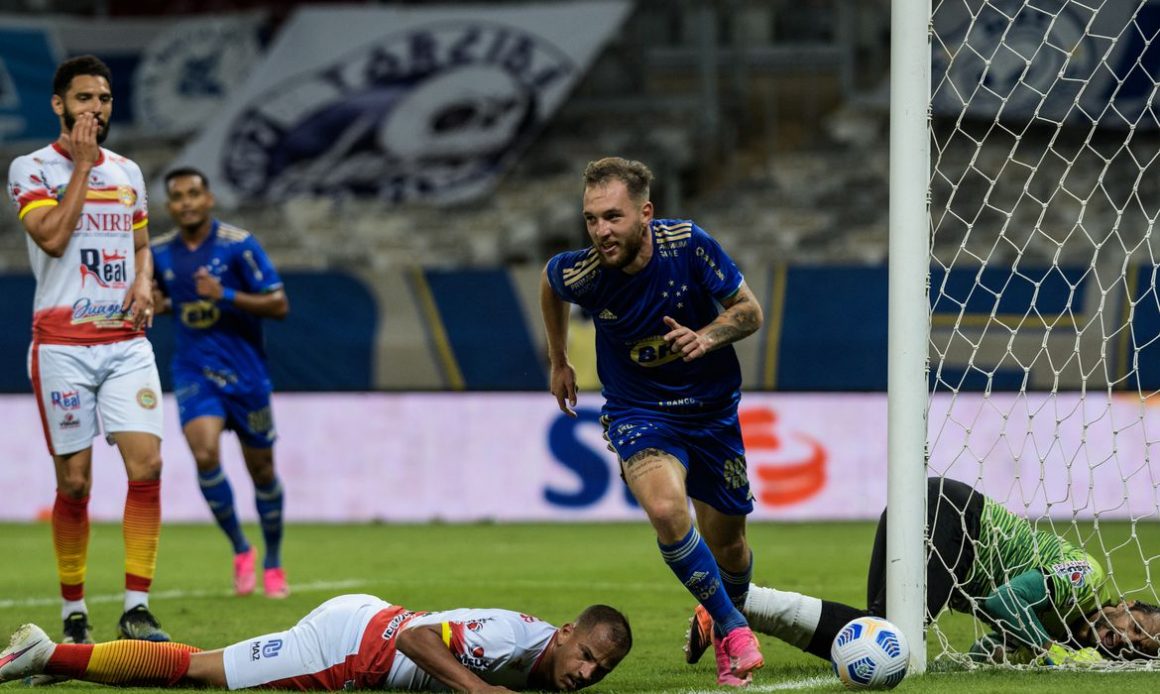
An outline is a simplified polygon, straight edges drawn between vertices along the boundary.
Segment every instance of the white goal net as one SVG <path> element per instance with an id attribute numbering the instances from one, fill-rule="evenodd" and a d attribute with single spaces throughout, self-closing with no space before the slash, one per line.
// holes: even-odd
<path id="1" fill-rule="evenodd" d="M 1110 595 L 1160 605 L 1151 567 L 1160 555 L 1160 350 L 1160 299 L 1157 294 L 1157 220 L 1160 210 L 1160 3 L 1153 0 L 933 0 L 930 141 L 930 398 L 928 404 L 928 472 L 967 482 L 1046 533 L 1058 535 L 1095 558 L 1106 572 Z M 991 629 L 969 616 L 942 615 L 928 630 L 927 649 L 933 661 L 969 665 L 968 647 Z M 1058 609 L 1060 622 L 1076 627 L 1075 614 Z"/>

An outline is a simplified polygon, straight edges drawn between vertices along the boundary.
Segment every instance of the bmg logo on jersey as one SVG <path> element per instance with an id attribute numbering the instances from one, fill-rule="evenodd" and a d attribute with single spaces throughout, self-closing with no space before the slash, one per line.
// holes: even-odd
<path id="1" fill-rule="evenodd" d="M 78 390 L 70 391 L 51 391 L 51 401 L 52 405 L 55 409 L 68 410 L 79 410 L 81 405 Z"/>
<path id="2" fill-rule="evenodd" d="M 82 287 L 84 287 L 87 280 L 91 277 L 100 287 L 120 289 L 128 286 L 127 253 L 102 249 L 80 248 Z"/>
<path id="3" fill-rule="evenodd" d="M 644 367 L 656 367 L 670 362 L 680 358 L 680 354 L 672 351 L 669 345 L 662 336 L 653 336 L 639 341 L 630 347 L 630 358 L 636 363 Z"/>

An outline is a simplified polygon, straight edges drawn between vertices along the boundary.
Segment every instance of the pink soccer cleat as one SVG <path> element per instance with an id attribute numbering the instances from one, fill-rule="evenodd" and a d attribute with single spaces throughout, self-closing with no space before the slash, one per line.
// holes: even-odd
<path id="1" fill-rule="evenodd" d="M 717 671 L 717 682 L 718 686 L 747 687 L 752 681 L 752 676 L 738 677 L 732 673 L 732 660 L 724 648 L 723 639 L 712 638 L 712 643 L 716 659 Z"/>
<path id="2" fill-rule="evenodd" d="M 737 628 L 731 631 L 720 641 L 722 649 L 728 657 L 732 675 L 741 679 L 746 679 L 753 671 L 764 667 L 764 660 L 757 640 L 751 629 L 747 626 Z M 720 656 L 718 656 L 719 671 L 721 663 Z"/>
<path id="3" fill-rule="evenodd" d="M 234 586 L 236 595 L 243 596 L 252 594 L 256 585 L 255 567 L 256 551 L 251 547 L 245 551 L 234 555 Z"/>
<path id="4" fill-rule="evenodd" d="M 265 569 L 264 574 L 264 590 L 267 597 L 275 599 L 282 599 L 288 597 L 291 591 L 285 575 L 284 569 L 278 567 L 274 568 Z"/>

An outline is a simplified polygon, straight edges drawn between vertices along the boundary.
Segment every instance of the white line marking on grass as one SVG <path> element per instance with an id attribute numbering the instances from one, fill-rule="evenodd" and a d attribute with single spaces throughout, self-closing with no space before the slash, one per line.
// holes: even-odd
<path id="1" fill-rule="evenodd" d="M 803 689 L 837 683 L 837 678 L 830 676 L 819 676 L 796 680 L 765 684 L 752 684 L 740 691 L 749 692 L 767 692 Z M 683 694 L 720 694 L 721 689 L 713 689 L 711 690 L 688 690 Z"/>
<path id="2" fill-rule="evenodd" d="M 366 585 L 369 581 L 359 580 L 344 580 L 342 581 L 319 581 L 308 583 L 295 583 L 292 587 L 293 593 L 306 593 L 355 588 Z M 205 590 L 197 591 L 175 590 L 151 592 L 151 600 L 160 600 L 217 597 L 233 597 L 233 591 Z M 59 597 L 43 598 L 9 599 L 0 600 L 0 609 L 39 607 L 57 605 L 61 602 Z M 100 603 L 119 602 L 123 600 L 123 593 L 87 596 L 85 600 L 89 603 Z"/>

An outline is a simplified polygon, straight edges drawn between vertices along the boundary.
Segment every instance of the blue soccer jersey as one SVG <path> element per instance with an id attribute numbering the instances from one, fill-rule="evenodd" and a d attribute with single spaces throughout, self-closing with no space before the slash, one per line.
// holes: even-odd
<path id="1" fill-rule="evenodd" d="M 709 234 L 689 220 L 652 220 L 653 256 L 640 272 L 632 274 L 602 266 L 595 248 L 558 254 L 547 263 L 547 278 L 557 295 L 588 310 L 595 318 L 597 367 L 607 405 L 611 410 L 636 408 L 678 414 L 714 412 L 737 405 L 742 374 L 732 345 L 712 351 L 688 363 L 670 350 L 663 336 L 670 331 L 662 319 L 667 316 L 696 331 L 716 319 L 720 303 L 738 292 L 744 278 L 733 261 Z"/>
<path id="2" fill-rule="evenodd" d="M 174 380 L 180 380 L 181 373 L 197 373 L 208 377 L 231 390 L 250 392 L 270 389 L 261 318 L 221 301 L 216 302 L 200 297 L 196 291 L 195 272 L 204 267 L 220 280 L 223 287 L 242 292 L 261 294 L 281 288 L 282 282 L 275 268 L 258 242 L 249 232 L 214 220 L 209 236 L 195 249 L 189 249 L 176 231 L 157 238 L 153 244 L 155 275 L 162 290 L 171 300 L 174 314 L 177 320 L 176 351 L 173 361 Z"/>

